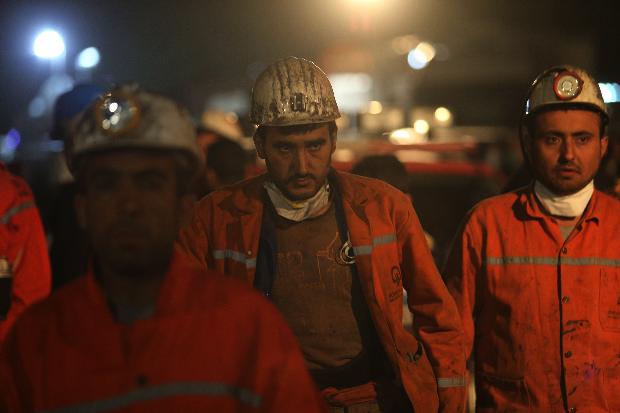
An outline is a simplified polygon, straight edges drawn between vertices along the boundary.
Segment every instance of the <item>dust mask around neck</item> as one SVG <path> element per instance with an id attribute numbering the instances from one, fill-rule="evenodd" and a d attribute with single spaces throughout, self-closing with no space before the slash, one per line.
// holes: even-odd
<path id="1" fill-rule="evenodd" d="M 266 190 L 271 201 L 278 215 L 291 221 L 300 222 L 307 219 L 319 216 L 326 212 L 330 205 L 330 187 L 328 183 L 324 184 L 315 195 L 308 199 L 299 201 L 294 201 L 287 198 L 273 182 L 267 180 L 263 185 Z"/>
<path id="2" fill-rule="evenodd" d="M 552 215 L 564 217 L 578 217 L 582 215 L 590 200 L 594 191 L 594 184 L 592 180 L 583 188 L 579 191 L 573 194 L 563 196 L 557 195 L 551 191 L 538 181 L 536 181 L 534 187 L 535 193 L 538 199 L 547 211 Z"/>

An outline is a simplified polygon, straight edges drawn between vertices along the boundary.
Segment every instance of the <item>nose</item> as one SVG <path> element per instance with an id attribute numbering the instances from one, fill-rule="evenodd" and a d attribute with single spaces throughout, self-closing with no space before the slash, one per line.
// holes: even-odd
<path id="1" fill-rule="evenodd" d="M 296 174 L 301 175 L 306 175 L 308 172 L 308 161 L 306 151 L 303 149 L 297 150 L 296 157 L 295 161 L 296 160 L 295 164 L 296 170 Z"/>
<path id="2" fill-rule="evenodd" d="M 573 140 L 571 139 L 564 139 L 561 148 L 561 157 L 563 160 L 570 161 L 574 159 L 575 155 L 575 144 Z"/>
<path id="3" fill-rule="evenodd" d="M 134 186 L 127 182 L 124 182 L 118 189 L 115 195 L 117 198 L 118 205 L 121 213 L 128 216 L 131 216 L 137 213 L 141 209 L 140 195 Z"/>

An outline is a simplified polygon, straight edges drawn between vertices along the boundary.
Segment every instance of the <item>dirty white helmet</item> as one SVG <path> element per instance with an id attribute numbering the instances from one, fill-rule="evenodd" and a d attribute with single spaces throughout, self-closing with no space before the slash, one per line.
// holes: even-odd
<path id="1" fill-rule="evenodd" d="M 198 167 L 203 161 L 203 156 L 196 142 L 195 128 L 190 116 L 173 101 L 162 96 L 144 91 L 134 84 L 121 86 L 112 90 L 94 102 L 84 114 L 78 126 L 73 148 L 68 158 L 70 168 L 74 170 L 77 163 L 84 155 L 116 149 L 145 149 L 168 150 L 184 154 L 191 163 L 192 168 Z"/>
<path id="2" fill-rule="evenodd" d="M 211 109 L 209 109 L 202 114 L 198 128 L 209 131 L 235 141 L 240 140 L 243 136 L 242 128 L 240 127 L 238 118 L 235 113 Z"/>
<path id="3" fill-rule="evenodd" d="M 525 106 L 523 116 L 524 118 L 543 109 L 554 108 L 584 108 L 600 113 L 604 119 L 608 118 L 607 108 L 604 102 L 597 82 L 589 73 L 582 69 L 571 65 L 564 65 L 550 68 L 541 73 L 534 81 L 530 89 Z"/>
<path id="4" fill-rule="evenodd" d="M 256 81 L 252 92 L 250 118 L 252 122 L 259 126 L 283 126 L 333 121 L 341 116 L 340 115 L 331 85 L 325 73 L 311 61 L 301 58 L 290 57 L 277 61 L 271 65 L 260 74 Z"/>

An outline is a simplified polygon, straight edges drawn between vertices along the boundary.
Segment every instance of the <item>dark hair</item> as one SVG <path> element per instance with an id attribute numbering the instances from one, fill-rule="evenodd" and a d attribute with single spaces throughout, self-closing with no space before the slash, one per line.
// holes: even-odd
<path id="1" fill-rule="evenodd" d="M 245 169 L 248 157 L 246 153 L 241 146 L 236 142 L 226 138 L 221 138 L 208 147 L 206 163 L 207 168 L 213 169 L 220 183 L 226 185 L 234 183 L 244 179 L 245 175 Z"/>
<path id="2" fill-rule="evenodd" d="M 279 126 L 260 126 L 256 129 L 255 133 L 255 137 L 261 140 L 265 139 L 267 128 L 278 128 L 279 132 L 284 135 L 295 134 L 305 134 L 326 125 L 328 126 L 329 134 L 333 140 L 336 136 L 338 128 L 334 120 L 329 122 L 315 123 L 310 123 L 297 125 Z"/>
<path id="3" fill-rule="evenodd" d="M 363 176 L 379 179 L 395 187 L 405 193 L 409 192 L 409 178 L 405 166 L 393 155 L 371 155 L 364 158 L 360 161 L 352 168 L 351 172 Z"/>

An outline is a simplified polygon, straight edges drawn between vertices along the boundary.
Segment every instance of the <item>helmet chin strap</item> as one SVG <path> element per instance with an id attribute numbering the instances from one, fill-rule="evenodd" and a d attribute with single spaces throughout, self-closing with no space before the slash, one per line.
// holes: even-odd
<path id="1" fill-rule="evenodd" d="M 536 181 L 534 187 L 535 193 L 538 199 L 544 207 L 551 215 L 563 217 L 578 217 L 582 215 L 590 200 L 594 191 L 594 184 L 592 180 L 582 189 L 575 193 L 563 196 L 555 194 L 538 181 Z"/>
<path id="2" fill-rule="evenodd" d="M 315 195 L 308 199 L 299 201 L 293 201 L 286 197 L 274 183 L 270 181 L 265 181 L 264 186 L 270 199 L 273 204 L 278 215 L 291 221 L 300 222 L 307 219 L 319 216 L 326 212 L 330 205 L 330 185 L 326 182 Z"/>

